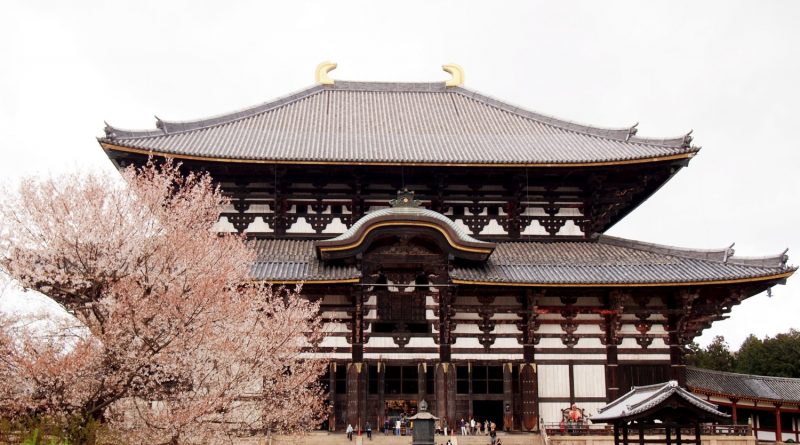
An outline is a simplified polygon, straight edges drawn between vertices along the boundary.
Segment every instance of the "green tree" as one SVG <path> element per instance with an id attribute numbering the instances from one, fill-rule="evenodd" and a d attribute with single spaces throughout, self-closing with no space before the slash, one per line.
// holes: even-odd
<path id="1" fill-rule="evenodd" d="M 778 334 L 773 338 L 767 337 L 762 341 L 751 334 L 741 346 L 737 355 L 735 371 L 742 373 L 783 377 L 800 378 L 800 331 L 792 329 L 787 333 Z"/>
<path id="2" fill-rule="evenodd" d="M 723 371 L 734 371 L 734 357 L 731 352 L 730 349 L 723 336 L 716 336 L 708 346 L 704 349 L 700 347 L 697 343 L 691 343 L 688 347 L 689 350 L 686 358 L 687 364 L 701 368 Z"/>

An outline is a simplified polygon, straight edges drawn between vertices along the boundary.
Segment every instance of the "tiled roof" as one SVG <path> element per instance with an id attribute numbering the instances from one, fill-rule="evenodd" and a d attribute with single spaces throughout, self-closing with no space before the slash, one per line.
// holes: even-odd
<path id="1" fill-rule="evenodd" d="M 785 256 L 747 260 L 733 256 L 730 250 L 706 251 L 671 248 L 604 236 L 595 242 L 500 242 L 485 264 L 471 267 L 458 265 L 451 272 L 451 278 L 465 282 L 593 285 L 591 284 L 644 284 L 710 282 L 729 280 L 768 278 L 795 271 L 785 264 Z M 314 281 L 358 278 L 361 273 L 353 266 L 330 266 L 315 257 L 314 241 L 282 240 L 259 240 L 254 242 L 259 252 L 259 259 L 253 269 L 253 279 L 277 281 L 309 280 Z M 722 258 L 723 252 L 729 252 L 728 258 Z"/>
<path id="2" fill-rule="evenodd" d="M 99 140 L 111 149 L 130 149 L 168 154 L 245 161 L 268 161 L 454 164 L 562 164 L 614 162 L 691 156 L 700 149 L 690 146 L 691 137 L 687 135 L 672 139 L 648 139 L 635 136 L 636 126 L 617 129 L 603 129 L 577 124 L 528 111 L 460 87 L 446 87 L 444 83 L 374 83 L 337 81 L 333 86 L 318 85 L 263 105 L 209 119 L 190 122 L 157 121 L 158 130 L 128 131 L 107 125 L 106 137 Z"/>
<path id="3" fill-rule="evenodd" d="M 257 250 L 257 258 L 251 269 L 251 279 L 278 282 L 291 281 L 333 281 L 346 280 L 360 277 L 360 273 L 355 266 L 335 265 L 329 265 L 317 260 L 314 248 L 314 241 L 302 240 L 263 239 L 251 241 L 251 245 Z"/>
<path id="4" fill-rule="evenodd" d="M 508 283 L 573 284 L 589 284 L 593 283 L 618 284 L 671 283 L 735 280 L 774 275 L 792 270 L 786 266 L 784 256 L 770 258 L 748 259 L 734 257 L 732 249 L 712 250 L 694 250 L 675 248 L 605 236 L 601 236 L 597 242 L 567 242 L 545 243 L 511 242 L 499 243 L 488 261 L 480 267 L 456 267 L 450 274 L 454 279 L 466 281 Z"/>
<path id="5" fill-rule="evenodd" d="M 673 396 L 679 397 L 689 404 L 698 408 L 714 417 L 721 418 L 729 417 L 728 415 L 718 411 L 717 406 L 703 400 L 685 390 L 678 385 L 675 380 L 664 383 L 638 387 L 633 387 L 629 392 L 599 409 L 597 414 L 589 418 L 593 422 L 605 422 L 633 417 L 652 409 Z"/>
<path id="6" fill-rule="evenodd" d="M 769 400 L 800 403 L 800 378 L 790 378 L 752 375 L 724 372 L 697 368 L 687 367 L 687 386 L 694 391 L 712 394 L 735 396 L 741 399 Z"/>

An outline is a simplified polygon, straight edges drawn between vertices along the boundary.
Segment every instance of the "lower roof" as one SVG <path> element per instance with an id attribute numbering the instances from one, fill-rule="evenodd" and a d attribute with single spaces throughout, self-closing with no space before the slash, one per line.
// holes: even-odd
<path id="1" fill-rule="evenodd" d="M 717 251 L 681 249 L 604 236 L 597 240 L 581 242 L 499 242 L 486 263 L 474 265 L 456 265 L 449 274 L 455 284 L 557 286 L 658 286 L 779 280 L 789 277 L 796 269 L 787 265 L 785 256 L 767 258 L 747 259 L 734 256 L 730 248 Z M 356 282 L 362 277 L 357 266 L 323 261 L 317 258 L 314 240 L 277 240 L 261 239 L 251 241 L 259 255 L 251 271 L 252 279 L 273 282 Z"/>
<path id="2" fill-rule="evenodd" d="M 741 400 L 761 400 L 768 401 L 800 403 L 800 378 L 794 378 L 763 376 L 734 373 L 687 367 L 687 385 L 692 391 L 712 395 L 735 398 Z"/>

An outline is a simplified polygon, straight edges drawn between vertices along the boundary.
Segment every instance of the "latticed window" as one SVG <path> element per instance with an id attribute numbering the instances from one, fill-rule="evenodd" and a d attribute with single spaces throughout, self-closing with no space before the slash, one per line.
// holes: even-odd
<path id="1" fill-rule="evenodd" d="M 387 366 L 385 372 L 385 383 L 384 388 L 385 394 L 413 394 L 417 393 L 419 388 L 418 377 L 418 370 L 417 366 Z"/>
<path id="2" fill-rule="evenodd" d="M 503 394 L 503 371 L 502 366 L 472 366 L 472 394 Z"/>

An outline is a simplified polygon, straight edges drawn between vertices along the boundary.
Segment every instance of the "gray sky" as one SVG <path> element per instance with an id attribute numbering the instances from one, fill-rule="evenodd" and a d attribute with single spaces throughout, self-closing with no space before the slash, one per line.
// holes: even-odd
<path id="1" fill-rule="evenodd" d="M 154 114 L 169 121 L 201 118 L 260 103 L 312 84 L 314 67 L 324 59 L 339 62 L 332 78 L 355 80 L 436 81 L 450 77 L 439 66 L 452 61 L 465 67 L 466 87 L 539 112 L 592 125 L 620 127 L 639 122 L 639 136 L 670 137 L 694 129 L 695 144 L 705 147 L 697 157 L 656 195 L 609 231 L 611 235 L 694 248 L 721 248 L 735 241 L 737 255 L 768 255 L 790 248 L 790 264 L 800 264 L 800 148 L 797 143 L 800 65 L 800 1 L 640 2 L 584 2 L 480 1 L 372 1 L 216 2 L 206 1 L 48 1 L 3 1 L 0 11 L 0 177 L 11 180 L 25 174 L 55 173 L 76 168 L 113 170 L 94 138 L 102 133 L 104 119 L 121 128 L 154 128 Z M 774 287 L 773 298 L 757 295 L 734 309 L 729 320 L 718 322 L 699 339 L 703 345 L 715 335 L 724 335 L 735 349 L 749 332 L 762 337 L 800 327 L 800 277 L 793 277 L 786 286 Z"/>

